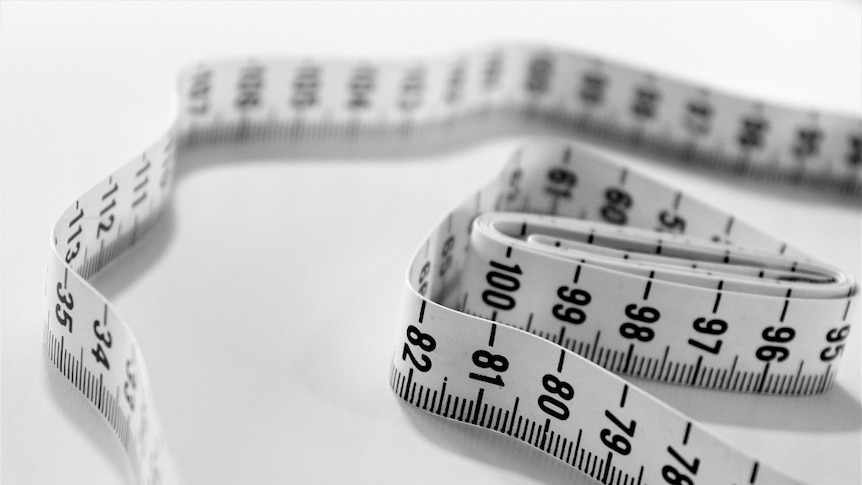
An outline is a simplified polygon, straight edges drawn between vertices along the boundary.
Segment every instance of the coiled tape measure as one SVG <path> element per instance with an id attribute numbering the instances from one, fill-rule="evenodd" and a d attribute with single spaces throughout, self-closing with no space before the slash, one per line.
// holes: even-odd
<path id="1" fill-rule="evenodd" d="M 630 375 L 685 385 L 743 392 L 803 395 L 829 390 L 859 305 L 858 289 L 847 274 L 821 264 L 728 214 L 568 142 L 544 140 L 522 147 L 498 177 L 446 215 L 421 245 L 411 262 L 389 377 L 395 395 L 427 412 L 501 433 L 531 445 L 604 484 L 781 484 L 797 482 L 709 434 L 703 427 L 615 375 Z M 197 65 L 181 75 L 179 116 L 166 135 L 70 205 L 52 228 L 43 347 L 51 361 L 99 410 L 116 433 L 140 484 L 171 483 L 178 480 L 161 434 L 141 350 L 125 321 L 87 280 L 144 236 L 168 202 L 176 160 L 197 147 L 276 143 L 291 146 L 339 141 L 387 147 L 442 143 L 467 128 L 486 133 L 541 130 L 573 134 L 675 160 L 838 191 L 857 198 L 862 191 L 862 120 L 751 102 L 601 60 L 547 48 L 513 46 L 478 51 L 445 59 L 405 62 L 242 60 Z"/>

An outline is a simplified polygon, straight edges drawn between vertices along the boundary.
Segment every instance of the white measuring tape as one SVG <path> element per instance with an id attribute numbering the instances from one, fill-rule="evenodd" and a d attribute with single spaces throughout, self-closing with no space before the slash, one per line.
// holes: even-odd
<path id="1" fill-rule="evenodd" d="M 413 258 L 389 378 L 394 392 L 405 401 L 430 413 L 493 430 L 530 444 L 605 484 L 762 484 L 798 483 L 709 434 L 703 427 L 610 372 L 720 390 L 793 395 L 825 392 L 830 386 L 859 305 L 857 288 L 845 273 L 821 264 L 726 213 L 570 143 L 544 140 L 520 148 L 498 178 L 459 205 L 433 229 Z M 75 201 L 54 225 L 46 291 L 44 346 L 51 362 L 96 406 L 119 437 L 139 483 L 172 483 L 178 481 L 158 424 L 142 352 L 125 321 L 86 280 L 130 247 L 149 229 L 167 203 L 176 159 L 199 147 L 237 145 L 318 146 L 334 142 L 375 149 L 435 146 L 468 136 L 514 130 L 565 132 L 679 161 L 839 191 L 856 198 L 862 191 L 862 120 L 750 102 L 600 60 L 545 48 L 505 47 L 431 61 L 394 62 L 249 60 L 198 65 L 181 76 L 179 117 L 167 135 Z"/>

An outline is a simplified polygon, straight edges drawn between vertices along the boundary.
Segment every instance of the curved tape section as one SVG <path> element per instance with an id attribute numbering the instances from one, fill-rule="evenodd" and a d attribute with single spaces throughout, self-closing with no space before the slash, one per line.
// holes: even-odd
<path id="1" fill-rule="evenodd" d="M 732 469 L 741 483 L 790 483 L 706 433 L 697 425 L 588 360 L 614 371 L 691 385 L 756 392 L 799 394 L 824 391 L 831 384 L 850 325 L 850 307 L 859 303 L 854 284 L 840 272 L 818 264 L 734 218 L 574 147 L 548 142 L 524 148 L 501 176 L 444 218 L 414 257 L 391 375 L 392 388 L 405 400 L 432 412 L 518 437 L 606 483 L 689 482 L 727 483 Z M 839 191 L 857 198 L 862 189 L 862 121 L 846 116 L 803 111 L 753 102 L 578 54 L 541 47 L 510 46 L 467 53 L 445 59 L 400 62 L 302 61 L 227 61 L 190 68 L 180 79 L 180 110 L 174 125 L 163 138 L 77 199 L 53 226 L 47 279 L 44 344 L 49 360 L 97 407 L 118 435 L 139 483 L 174 483 L 179 480 L 162 438 L 141 350 L 124 320 L 87 281 L 145 234 L 168 202 L 176 160 L 193 149 L 264 146 L 283 151 L 317 153 L 334 143 L 377 153 L 438 149 L 509 131 L 573 134 L 617 147 L 651 152 L 667 159 Z M 480 214 L 493 211 L 526 211 L 642 228 L 640 232 L 534 215 Z"/>

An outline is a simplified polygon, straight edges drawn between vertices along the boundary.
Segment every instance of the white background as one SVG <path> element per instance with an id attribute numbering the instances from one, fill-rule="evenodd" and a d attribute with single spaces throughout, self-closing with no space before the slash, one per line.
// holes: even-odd
<path id="1" fill-rule="evenodd" d="M 142 243 L 95 281 L 131 323 L 143 347 L 166 435 L 188 483 L 467 483 L 559 483 L 583 480 L 577 473 L 513 441 L 426 416 L 401 404 L 387 387 L 387 371 L 406 266 L 414 248 L 439 216 L 495 174 L 519 140 L 508 138 L 480 143 L 459 152 L 401 160 L 264 161 L 205 166 L 182 172 L 169 214 Z M 41 313 L 49 227 L 66 205 L 161 134 L 172 117 L 174 73 L 196 59 L 256 54 L 382 57 L 439 53 L 506 40 L 539 41 L 607 56 L 753 96 L 859 114 L 862 110 L 862 10 L 857 2 L 834 3 L 772 3 L 432 4 L 69 3 L 29 4 L 4 2 L 0 8 L 2 219 L 2 475 L 3 483 L 116 483 L 131 480 L 120 448 L 93 408 L 48 364 L 40 349 Z M 860 331 L 855 330 L 835 388 L 826 396 L 803 398 L 755 397 L 646 383 L 646 388 L 773 466 L 811 482 L 842 484 L 860 483 Z M 860 279 L 860 208 L 801 193 L 616 156 L 729 210 Z"/>

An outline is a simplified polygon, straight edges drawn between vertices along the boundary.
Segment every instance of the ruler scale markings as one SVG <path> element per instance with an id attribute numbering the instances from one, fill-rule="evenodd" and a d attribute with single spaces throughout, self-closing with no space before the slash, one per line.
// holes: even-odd
<path id="1" fill-rule="evenodd" d="M 802 371 L 804 363 L 804 359 L 803 361 L 800 361 L 798 369 L 796 375 L 794 383 L 792 387 L 792 391 L 790 391 L 794 394 L 797 394 L 799 388 L 800 378 Z"/>
<path id="2" fill-rule="evenodd" d="M 479 413 L 484 395 L 484 388 L 480 388 L 477 395 L 476 401 L 476 406 L 474 415 L 472 419 L 472 424 L 476 425 L 479 417 Z M 471 407 L 473 403 L 471 400 Z M 468 414 L 469 416 L 469 411 Z"/>
<path id="3" fill-rule="evenodd" d="M 690 377 L 689 384 L 694 385 L 697 378 L 698 374 L 701 369 L 702 359 L 703 361 L 703 356 L 698 356 L 698 358 L 691 374 L 691 379 Z"/>
<path id="4" fill-rule="evenodd" d="M 733 390 L 736 390 L 736 381 L 739 377 L 738 373 L 735 378 L 733 377 L 738 360 L 738 355 L 734 355 L 734 359 L 730 369 L 729 376 L 728 374 L 729 379 L 734 379 Z M 728 380 L 728 383 L 730 383 L 730 380 Z"/>
<path id="5" fill-rule="evenodd" d="M 435 414 L 514 436 L 606 483 L 660 481 L 662 462 L 641 460 L 635 452 L 622 461 L 600 446 L 595 435 L 583 438 L 578 421 L 602 418 L 568 410 L 577 401 L 569 401 L 569 385 L 579 401 L 611 405 L 586 391 L 613 377 L 586 364 L 578 354 L 608 370 L 699 387 L 804 395 L 823 392 L 835 381 L 834 363 L 821 360 L 822 347 L 838 348 L 832 340 L 848 319 L 853 300 L 859 297 L 850 279 L 840 281 L 829 272 L 823 295 L 808 295 L 807 274 L 828 275 L 818 263 L 799 262 L 789 257 L 795 251 L 729 215 L 711 207 L 700 217 L 712 230 L 688 234 L 683 223 L 693 202 L 680 211 L 683 193 L 639 176 L 634 169 L 615 165 L 575 145 L 543 141 L 518 150 L 513 163 L 488 187 L 448 214 L 422 246 L 412 262 L 414 269 L 432 263 L 432 270 L 409 282 L 412 298 L 422 283 L 427 283 L 428 296 L 420 298 L 417 327 L 404 331 L 404 321 L 390 373 L 390 386 L 402 400 Z M 100 360 L 83 358 L 100 334 L 86 331 L 71 333 L 64 321 L 85 320 L 102 303 L 103 330 L 112 331 L 115 341 L 132 341 L 127 325 L 114 313 L 109 329 L 107 302 L 89 286 L 81 284 L 131 247 L 163 211 L 171 184 L 174 159 L 200 145 L 285 140 L 298 145 L 367 137 L 372 142 L 409 143 L 427 136 L 445 136 L 469 125 L 501 121 L 563 127 L 601 142 L 688 160 L 688 164 L 735 166 L 783 180 L 795 177 L 812 186 L 862 194 L 862 164 L 841 167 L 847 146 L 821 146 L 822 160 L 831 169 L 818 175 L 811 171 L 784 169 L 762 154 L 761 147 L 787 143 L 791 153 L 797 133 L 778 121 L 770 105 L 748 104 L 743 109 L 723 100 L 709 98 L 713 112 L 723 119 L 743 119 L 741 127 L 728 122 L 722 129 L 739 134 L 741 146 L 715 151 L 712 132 L 696 137 L 671 125 L 672 116 L 692 115 L 649 93 L 680 89 L 648 76 L 646 85 L 635 86 L 632 109 L 607 116 L 606 107 L 591 100 L 632 95 L 613 82 L 617 74 L 594 63 L 574 82 L 578 105 L 570 108 L 562 90 L 572 88 L 559 80 L 568 65 L 579 65 L 552 50 L 513 48 L 498 51 L 504 67 L 497 75 L 494 103 L 479 76 L 460 62 L 440 67 L 423 62 L 395 64 L 387 70 L 391 85 L 362 102 L 380 117 L 370 122 L 344 109 L 275 104 L 270 85 L 286 86 L 294 98 L 308 89 L 320 105 L 335 106 L 318 86 L 296 85 L 301 66 L 280 71 L 271 63 L 211 65 L 185 73 L 180 83 L 182 91 L 178 122 L 165 138 L 78 200 L 53 228 L 54 251 L 46 285 L 48 318 L 42 345 L 52 364 L 100 410 L 127 451 L 136 477 L 143 484 L 167 476 L 174 483 L 172 470 L 159 460 L 162 438 L 151 406 L 138 419 L 125 414 L 118 384 L 126 379 L 122 364 L 102 367 Z M 752 294 L 752 306 L 745 308 L 758 314 L 767 312 L 758 306 L 781 283 L 787 288 L 779 320 L 795 322 L 797 304 L 814 306 L 821 336 L 833 331 L 824 342 L 778 342 L 789 349 L 787 359 L 759 361 L 773 351 L 702 352 L 687 345 L 692 319 L 676 315 L 683 303 L 696 294 L 678 276 L 658 272 L 642 259 L 691 255 L 693 272 L 714 284 L 712 315 L 719 311 L 722 300 L 736 303 L 736 293 Z M 514 264 L 491 270 L 472 240 L 483 241 L 491 233 L 479 224 L 486 218 L 501 222 L 507 216 L 480 213 L 483 209 L 523 206 L 510 227 L 521 237 L 490 241 L 497 254 Z M 734 475 L 736 483 L 755 483 L 761 463 L 718 441 L 698 456 L 705 462 L 725 457 L 724 470 L 747 470 L 754 463 L 749 476 Z M 672 212 L 655 210 L 662 232 L 652 240 L 639 239 L 627 226 L 657 229 L 627 213 L 633 199 L 640 204 L 671 202 Z M 710 246 L 712 254 L 701 251 L 673 233 L 685 233 L 686 238 L 714 237 L 776 254 L 776 263 L 747 263 L 759 259 L 734 247 Z M 661 317 L 636 304 L 624 330 L 606 303 L 659 300 L 672 288 L 672 303 L 661 303 Z M 643 285 L 628 284 L 647 271 L 633 270 L 613 282 L 591 252 L 617 250 L 617 262 L 629 269 L 641 266 L 650 271 Z M 486 389 L 466 379 L 470 356 L 486 346 L 493 349 L 478 369 L 505 384 Z M 721 305 L 722 317 L 739 340 L 761 341 L 760 330 L 734 326 L 740 312 L 734 305 Z M 724 262 L 756 273 L 758 285 L 739 291 L 740 279 L 733 273 L 711 274 L 709 264 Z M 554 234 L 550 249 L 562 255 L 557 270 L 535 256 L 533 237 Z M 638 418 L 639 408 L 630 404 L 649 400 L 637 387 L 624 383 L 618 406 Z M 526 323 L 524 329 L 536 338 L 491 322 L 487 333 L 472 333 L 478 317 Z M 355 76 L 355 67 L 321 62 L 317 85 L 342 75 Z M 848 134 L 854 144 L 862 125 L 857 119 L 820 114 Z M 432 238 L 437 252 L 442 234 L 471 239 L 435 255 L 430 262 Z M 526 298 L 523 288 L 538 275 L 547 280 L 538 298 Z M 427 94 L 440 86 L 458 100 L 436 106 Z M 625 194 L 600 191 L 598 197 L 572 189 L 591 186 L 625 188 Z M 541 217 L 549 211 L 583 222 L 576 228 Z M 511 347 L 530 348 L 530 363 L 512 359 Z M 566 253 L 569 240 L 592 249 L 574 258 Z M 105 350 L 112 365 L 128 356 L 109 345 Z M 467 357 L 463 363 L 442 359 L 440 350 Z M 681 425 L 678 415 L 661 415 L 663 426 Z M 141 423 L 148 422 L 154 439 L 140 439 Z M 670 445 L 650 436 L 640 437 L 660 449 Z M 458 313 L 440 302 L 454 294 Z M 259 76 L 263 83 L 238 83 L 242 76 Z M 630 219 L 618 227 L 603 224 L 609 218 Z M 158 184 L 150 179 L 150 167 L 161 167 Z M 801 276 L 782 282 L 774 275 L 785 272 Z M 687 444 L 693 423 L 686 419 L 683 445 Z M 541 377 L 556 365 L 557 382 Z M 455 216 L 469 219 L 453 233 Z M 713 337 L 715 322 L 697 337 Z M 674 332 L 674 322 L 681 319 L 686 331 Z M 581 281 L 583 266 L 589 266 L 589 279 Z M 552 431 L 550 417 L 572 417 L 556 421 Z M 450 377 L 457 395 L 447 392 Z M 138 382 L 148 396 L 149 382 Z M 523 181 L 534 178 L 536 189 Z"/>

